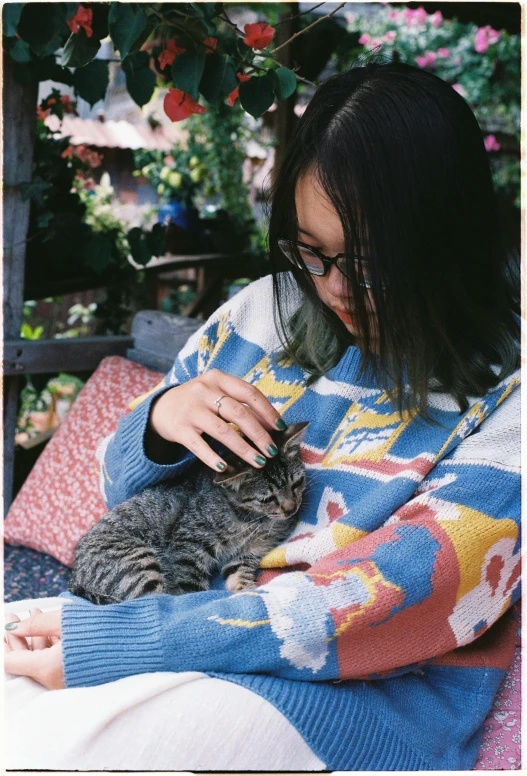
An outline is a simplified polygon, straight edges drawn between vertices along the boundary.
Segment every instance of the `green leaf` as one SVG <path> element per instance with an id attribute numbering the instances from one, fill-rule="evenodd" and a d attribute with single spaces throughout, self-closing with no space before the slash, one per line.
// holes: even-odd
<path id="1" fill-rule="evenodd" d="M 6 46 L 12 59 L 20 63 L 26 63 L 32 61 L 32 53 L 29 44 L 24 41 L 20 38 L 8 38 L 6 42 L 7 46 Z"/>
<path id="2" fill-rule="evenodd" d="M 54 56 L 50 56 L 45 59 L 38 62 L 38 75 L 40 81 L 50 80 L 72 86 L 74 81 L 73 73 L 69 70 L 57 64 Z"/>
<path id="3" fill-rule="evenodd" d="M 205 51 L 200 52 L 188 51 L 176 57 L 171 69 L 173 79 L 175 87 L 188 94 L 196 101 L 199 97 L 199 93 L 198 89 L 205 65 L 206 55 Z"/>
<path id="4" fill-rule="evenodd" d="M 93 233 L 89 241 L 84 244 L 80 252 L 84 261 L 84 265 L 96 272 L 101 272 L 107 268 L 111 260 L 112 252 L 112 242 L 107 236 L 101 233 Z"/>
<path id="5" fill-rule="evenodd" d="M 63 13 L 63 8 L 61 3 L 36 3 L 32 2 L 24 5 L 21 11 L 20 18 L 18 25 L 18 35 L 33 47 L 38 47 L 47 44 L 59 33 L 67 27 Z"/>
<path id="6" fill-rule="evenodd" d="M 149 247 L 144 232 L 138 227 L 133 227 L 127 234 L 127 238 L 133 258 L 137 263 L 143 266 L 147 264 L 152 257 L 152 253 Z"/>
<path id="7" fill-rule="evenodd" d="M 45 193 L 52 188 L 52 184 L 39 177 L 35 177 L 31 182 L 21 183 L 18 186 L 23 201 L 29 199 L 40 205 L 44 204 Z"/>
<path id="8" fill-rule="evenodd" d="M 149 55 L 143 51 L 128 56 L 122 63 L 122 67 L 125 73 L 128 92 L 137 105 L 141 107 L 150 101 L 154 91 L 157 78 L 149 66 Z"/>
<path id="9" fill-rule="evenodd" d="M 209 103 L 215 103 L 221 100 L 236 88 L 239 84 L 233 62 L 230 58 L 214 52 L 213 54 L 206 55 L 206 60 L 205 67 L 199 90 Z"/>
<path id="10" fill-rule="evenodd" d="M 65 45 L 62 56 L 61 65 L 65 67 L 81 67 L 87 64 L 95 57 L 101 45 L 99 40 L 94 36 L 88 38 L 82 27 L 77 34 L 72 33 Z"/>
<path id="11" fill-rule="evenodd" d="M 274 89 L 277 99 L 282 100 L 286 99 L 295 92 L 297 84 L 296 76 L 293 71 L 285 67 L 281 67 L 274 71 L 272 71 L 274 76 Z"/>
<path id="12" fill-rule="evenodd" d="M 67 22 L 75 16 L 78 9 L 79 3 L 77 2 L 67 2 L 62 4 L 64 8 L 64 18 Z"/>
<path id="13" fill-rule="evenodd" d="M 156 223 L 152 228 L 152 230 L 146 234 L 146 243 L 153 256 L 163 256 L 166 252 L 166 227 L 160 223 Z"/>
<path id="14" fill-rule="evenodd" d="M 73 83 L 76 94 L 88 102 L 91 107 L 100 100 L 104 99 L 109 81 L 109 73 L 108 62 L 100 59 L 95 59 L 83 67 L 76 69 L 73 78 Z"/>
<path id="15" fill-rule="evenodd" d="M 2 19 L 3 35 L 6 37 L 15 37 L 18 31 L 17 28 L 20 18 L 21 12 L 25 3 L 14 3 L 10 2 L 3 5 L 2 14 Z"/>
<path id="16" fill-rule="evenodd" d="M 107 37 L 109 33 L 108 22 L 110 4 L 103 2 L 96 2 L 91 5 L 93 14 L 92 23 L 93 35 L 100 40 L 101 40 Z"/>
<path id="17" fill-rule="evenodd" d="M 270 72 L 260 77 L 252 77 L 249 81 L 241 83 L 239 89 L 240 103 L 245 110 L 256 119 L 265 113 L 272 104 L 275 96 L 274 87 L 274 73 Z"/>
<path id="18" fill-rule="evenodd" d="M 143 31 L 148 22 L 147 16 L 141 7 L 137 12 L 130 3 L 113 2 L 110 7 L 108 19 L 109 30 L 112 40 L 120 54 L 123 61 L 128 55 L 132 46 Z"/>

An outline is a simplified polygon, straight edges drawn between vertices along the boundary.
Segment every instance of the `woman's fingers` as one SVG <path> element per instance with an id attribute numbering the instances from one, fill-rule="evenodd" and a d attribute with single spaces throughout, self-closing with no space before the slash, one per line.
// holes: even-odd
<path id="1" fill-rule="evenodd" d="M 213 388 L 218 391 L 217 399 L 222 393 L 240 402 L 245 402 L 258 417 L 268 430 L 283 430 L 286 426 L 280 415 L 267 398 L 258 388 L 242 379 L 213 368 L 201 377 Z"/>
<path id="2" fill-rule="evenodd" d="M 256 417 L 252 408 L 243 404 L 231 397 L 226 396 L 222 401 L 219 413 L 220 419 L 229 423 L 234 423 L 247 438 L 248 441 L 254 444 L 257 450 L 249 449 L 245 449 L 246 455 L 251 456 L 253 460 L 256 455 L 262 454 L 267 457 L 272 457 L 277 454 L 278 450 L 269 432 L 262 425 L 260 417 Z M 243 456 L 245 460 L 249 461 L 249 459 Z"/>
<path id="3" fill-rule="evenodd" d="M 37 650 L 44 649 L 50 646 L 50 641 L 49 637 L 45 636 L 33 636 L 31 642 L 31 646 L 32 650 Z M 38 614 L 42 614 L 42 610 L 36 608 L 30 610 L 30 616 L 34 616 Z"/>
<path id="4" fill-rule="evenodd" d="M 6 628 L 9 633 L 20 637 L 35 637 L 49 636 L 61 637 L 61 609 L 52 611 L 46 612 L 40 612 L 24 620 L 20 621 L 18 617 L 11 615 L 11 622 L 17 621 L 17 625 L 14 629 Z"/>
<path id="5" fill-rule="evenodd" d="M 204 432 L 211 437 L 215 439 L 241 459 L 245 461 L 250 465 L 256 468 L 261 468 L 267 463 L 267 458 L 257 449 L 253 447 L 230 425 L 228 420 L 207 413 L 203 415 L 200 420 L 200 424 Z M 267 452 L 268 458 L 271 454 Z"/>
<path id="6" fill-rule="evenodd" d="M 25 638 L 21 638 L 13 633 L 5 630 L 4 633 L 4 641 L 8 651 L 17 650 L 28 650 L 29 648 L 28 644 Z M 20 622 L 20 618 L 16 614 L 10 613 L 5 616 L 5 624 L 12 622 Z"/>

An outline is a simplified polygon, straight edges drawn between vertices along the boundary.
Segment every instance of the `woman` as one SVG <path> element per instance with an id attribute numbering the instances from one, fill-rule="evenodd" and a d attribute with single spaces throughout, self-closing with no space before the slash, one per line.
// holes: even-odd
<path id="1" fill-rule="evenodd" d="M 51 694 L 25 679 L 29 700 L 12 717 L 10 767 L 279 770 L 379 770 L 470 769 L 476 760 L 482 725 L 514 649 L 514 625 L 507 610 L 519 598 L 519 321 L 507 279 L 506 252 L 481 131 L 468 105 L 450 86 L 431 74 L 403 64 L 371 63 L 330 79 L 318 90 L 299 123 L 275 187 L 269 228 L 273 276 L 257 281 L 219 309 L 187 343 L 161 386 L 138 405 L 100 449 L 102 491 L 110 507 L 152 484 L 182 471 L 196 456 L 213 470 L 224 464 L 216 440 L 256 467 L 271 456 L 269 431 L 286 423 L 310 420 L 302 448 L 309 478 L 297 528 L 288 541 L 265 557 L 258 588 L 235 596 L 216 584 L 212 591 L 181 596 L 153 596 L 100 608 L 76 598 L 65 601 L 61 612 L 38 613 L 21 623 L 10 614 L 6 670 L 65 691 Z M 19 755 L 17 741 L 33 742 L 28 756 Z M 50 731 L 47 720 L 66 733 L 59 740 Z M 37 636 L 32 653 L 27 648 L 27 635 Z M 232 421 L 246 434 L 247 443 L 232 429 Z"/>

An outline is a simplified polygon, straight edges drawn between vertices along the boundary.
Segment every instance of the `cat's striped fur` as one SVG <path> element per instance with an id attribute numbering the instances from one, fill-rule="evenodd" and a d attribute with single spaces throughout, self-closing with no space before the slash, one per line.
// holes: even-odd
<path id="1" fill-rule="evenodd" d="M 154 486 L 118 505 L 90 529 L 77 545 L 74 568 L 69 583 L 69 591 L 95 603 L 108 604 L 155 593 L 179 594 L 208 589 L 212 575 L 221 569 L 228 589 L 234 591 L 255 585 L 261 558 L 286 538 L 293 528 L 305 485 L 305 473 L 299 450 L 300 440 L 307 423 L 295 423 L 285 431 L 272 434 L 279 452 L 259 470 L 234 457 L 224 456 L 232 462 L 224 473 L 215 473 L 203 465 L 196 466 L 180 478 Z"/>

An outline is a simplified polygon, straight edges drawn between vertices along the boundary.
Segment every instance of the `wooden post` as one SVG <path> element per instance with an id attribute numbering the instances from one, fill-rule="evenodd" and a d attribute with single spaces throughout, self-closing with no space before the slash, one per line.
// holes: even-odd
<path id="1" fill-rule="evenodd" d="M 290 97 L 283 101 L 278 102 L 275 118 L 275 134 L 276 140 L 274 170 L 272 174 L 274 179 L 280 168 L 287 144 L 292 134 L 297 118 L 294 111 L 297 95 L 296 90 Z M 299 18 L 288 18 L 299 14 L 299 2 L 285 2 L 284 10 L 280 17 L 281 24 L 278 28 L 278 33 L 275 45 L 280 45 L 291 37 L 299 30 Z M 293 69 L 292 43 L 284 48 L 277 54 L 282 65 Z"/>
<path id="2" fill-rule="evenodd" d="M 19 339 L 22 319 L 26 241 L 29 221 L 30 201 L 23 201 L 17 187 L 19 183 L 31 181 L 36 127 L 36 113 L 38 84 L 23 86 L 14 80 L 14 63 L 10 56 L 4 53 L 3 62 L 3 133 L 4 141 L 3 174 L 4 185 L 3 192 L 3 286 L 4 290 L 3 317 L 5 339 Z M 14 461 L 14 439 L 18 407 L 19 377 L 14 376 L 4 378 L 4 473 L 3 477 L 4 513 L 8 508 L 12 499 Z"/>

